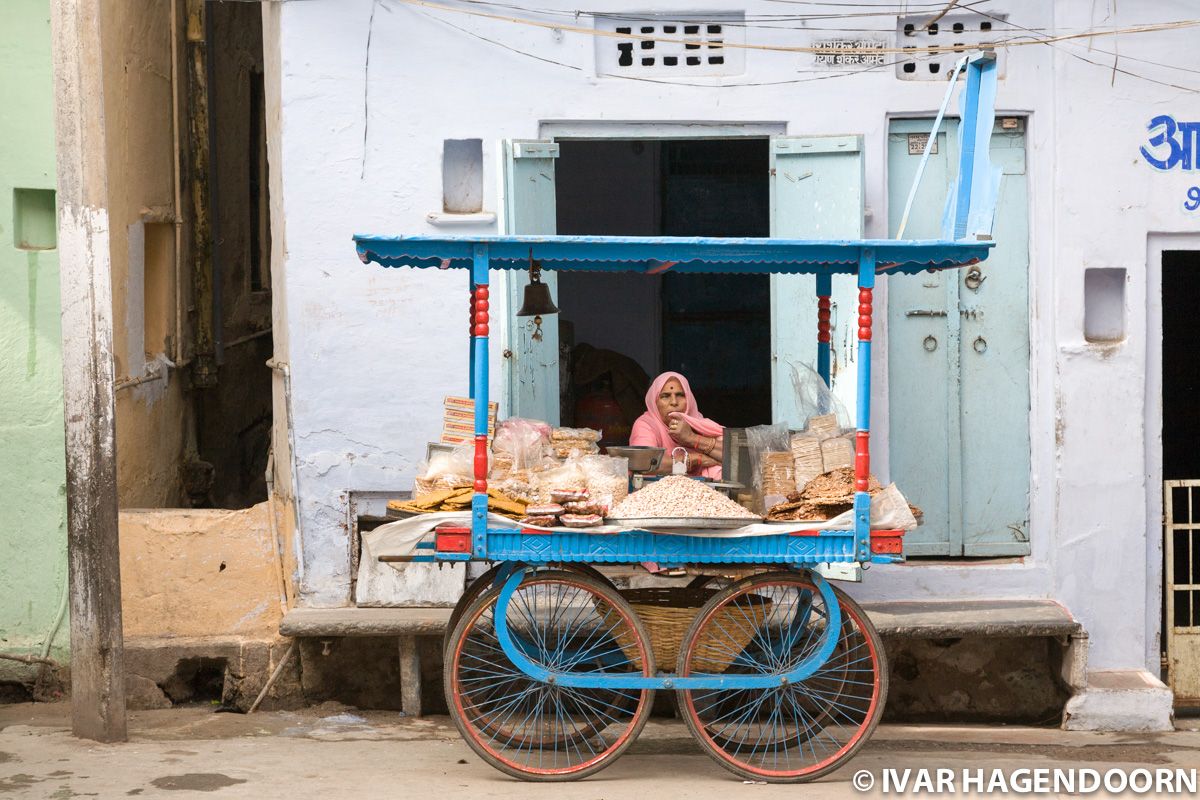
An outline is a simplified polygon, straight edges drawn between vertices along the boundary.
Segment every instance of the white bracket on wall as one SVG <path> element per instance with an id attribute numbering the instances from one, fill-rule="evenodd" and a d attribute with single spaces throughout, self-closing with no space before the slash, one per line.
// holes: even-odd
<path id="1" fill-rule="evenodd" d="M 484 225 L 493 225 L 496 221 L 497 215 L 493 212 L 459 213 L 437 212 L 431 212 L 426 215 L 426 220 L 429 224 L 440 227 L 458 227 Z"/>

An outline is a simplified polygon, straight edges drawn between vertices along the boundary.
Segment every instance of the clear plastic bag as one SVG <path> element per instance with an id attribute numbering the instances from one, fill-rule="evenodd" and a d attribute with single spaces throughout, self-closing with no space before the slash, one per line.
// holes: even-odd
<path id="1" fill-rule="evenodd" d="M 796 403 L 802 424 L 807 428 L 811 418 L 832 415 L 836 416 L 837 428 L 844 429 L 850 428 L 853 424 L 850 414 L 840 400 L 833 393 L 817 371 L 807 364 L 791 362 L 792 380 Z"/>
<path id="2" fill-rule="evenodd" d="M 795 490 L 795 469 L 788 426 L 783 422 L 772 425 L 753 426 L 745 430 L 750 453 L 757 510 L 764 514 L 772 506 L 785 500 L 787 495 Z"/>
<path id="3" fill-rule="evenodd" d="M 550 436 L 552 442 L 578 441 L 589 442 L 599 442 L 602 437 L 602 431 L 588 428 L 573 428 L 560 427 L 552 429 Z"/>
<path id="4" fill-rule="evenodd" d="M 556 492 L 587 492 L 587 481 L 586 476 L 580 465 L 578 458 L 572 458 L 555 468 L 534 473 L 534 481 L 536 489 L 536 502 L 551 503 Z"/>
<path id="5" fill-rule="evenodd" d="M 906 499 L 898 489 L 894 482 L 871 496 L 870 525 L 871 530 L 902 530 L 907 531 L 916 529 L 919 525 Z M 823 527 L 830 530 L 851 530 L 854 526 L 854 511 L 851 509 L 829 520 Z"/>
<path id="6" fill-rule="evenodd" d="M 509 469 L 516 471 L 532 469 L 542 461 L 549 441 L 550 427 L 543 422 L 521 418 L 510 418 L 501 423 L 498 427 L 492 443 L 492 451 L 499 456 L 503 454 L 509 462 Z"/>
<path id="7" fill-rule="evenodd" d="M 598 455 L 588 455 L 579 458 L 579 465 L 584 474 L 590 498 L 594 501 L 610 509 L 628 495 L 628 459 L 617 457 Z"/>
<path id="8" fill-rule="evenodd" d="M 428 462 L 423 462 L 419 465 L 417 476 L 414 481 L 413 499 L 417 499 L 424 495 L 440 490 L 473 486 L 474 477 L 474 444 L 457 446 L 451 452 L 435 452 Z"/>
<path id="9" fill-rule="evenodd" d="M 552 429 L 549 446 L 551 455 L 559 459 L 565 459 L 577 456 L 583 456 L 600 453 L 599 442 L 602 436 L 602 431 L 588 428 L 568 428 L 560 427 Z"/>

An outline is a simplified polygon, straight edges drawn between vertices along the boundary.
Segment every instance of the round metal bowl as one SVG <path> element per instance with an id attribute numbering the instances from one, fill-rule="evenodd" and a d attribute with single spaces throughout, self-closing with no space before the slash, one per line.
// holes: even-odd
<path id="1" fill-rule="evenodd" d="M 630 472 L 651 472 L 657 469 L 665 453 L 665 448 L 645 446 L 610 446 L 606 448 L 606 453 L 611 456 L 627 458 Z"/>

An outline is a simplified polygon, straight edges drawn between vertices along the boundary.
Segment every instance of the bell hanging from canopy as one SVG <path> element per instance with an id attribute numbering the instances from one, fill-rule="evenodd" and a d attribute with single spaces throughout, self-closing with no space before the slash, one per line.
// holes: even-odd
<path id="1" fill-rule="evenodd" d="M 558 313 L 559 309 L 553 302 L 550 291 L 550 287 L 540 281 L 540 262 L 536 261 L 531 258 L 529 271 L 530 277 L 530 283 L 525 287 L 523 305 L 516 315 L 520 317 L 548 315 Z"/>

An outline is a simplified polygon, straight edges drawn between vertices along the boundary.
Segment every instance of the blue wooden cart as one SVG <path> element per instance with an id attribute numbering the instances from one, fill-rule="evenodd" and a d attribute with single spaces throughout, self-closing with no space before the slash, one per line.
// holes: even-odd
<path id="1" fill-rule="evenodd" d="M 927 241 L 882 240 L 808 241 L 765 239 L 504 236 L 457 238 L 356 236 L 360 259 L 384 265 L 467 270 L 470 286 L 470 393 L 475 405 L 475 489 L 469 530 L 441 530 L 418 561 L 493 561 L 493 568 L 469 587 L 455 613 L 445 646 L 445 689 L 450 712 L 468 745 L 496 768 L 528 781 L 582 778 L 610 764 L 631 744 L 647 721 L 656 689 L 676 691 L 681 715 L 702 747 L 721 764 L 744 778 L 782 782 L 813 780 L 838 768 L 866 742 L 883 712 L 888 674 L 881 640 L 861 607 L 817 572 L 817 565 L 886 563 L 903 560 L 900 531 L 871 530 L 868 485 L 873 288 L 878 275 L 908 275 L 975 264 L 987 257 L 995 185 L 985 151 L 992 124 L 994 61 L 985 57 L 970 61 L 963 98 L 963 154 L 943 239 Z M 492 269 L 525 269 L 533 258 L 552 271 L 815 274 L 818 299 L 818 372 L 829 381 L 829 299 L 834 275 L 854 276 L 859 286 L 854 529 L 814 530 L 781 526 L 777 534 L 725 538 L 694 532 L 663 534 L 638 529 L 604 535 L 489 526 L 487 511 L 489 282 Z M 676 664 L 656 664 L 646 628 L 630 605 L 592 564 L 633 564 L 646 561 L 713 568 L 732 565 L 763 570 L 711 594 L 682 638 Z"/>

